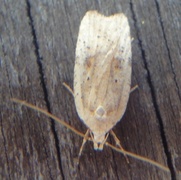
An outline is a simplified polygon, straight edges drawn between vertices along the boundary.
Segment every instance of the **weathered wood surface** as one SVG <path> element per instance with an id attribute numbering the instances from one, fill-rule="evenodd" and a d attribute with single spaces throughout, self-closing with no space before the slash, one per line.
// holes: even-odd
<path id="1" fill-rule="evenodd" d="M 0 7 L 0 125 L 0 179 L 129 179 L 181 179 L 181 77 L 181 33 L 180 29 L 181 23 L 181 10 L 179 0 L 170 1 L 166 0 L 133 1 L 89 0 L 85 1 L 79 0 L 57 0 L 51 1 L 29 0 L 25 1 L 19 0 L 0 0 Z M 71 125 L 82 132 L 86 132 L 86 127 L 82 124 L 77 115 L 73 98 L 61 84 L 66 81 L 72 88 L 73 80 L 73 73 L 76 41 L 80 22 L 86 11 L 95 9 L 107 15 L 122 12 L 126 14 L 129 20 L 132 35 L 135 39 L 132 43 L 133 63 L 132 86 L 138 84 L 139 89 L 131 94 L 127 109 L 122 121 L 118 123 L 114 130 L 117 135 L 121 140 L 123 147 L 127 150 L 154 160 L 170 168 L 171 173 L 165 172 L 149 164 L 130 158 L 130 164 L 126 163 L 124 156 L 106 146 L 102 152 L 94 151 L 91 141 L 86 144 L 80 160 L 80 166 L 76 168 L 75 161 L 81 145 L 82 139 L 64 127 L 43 115 L 32 110 L 10 102 L 10 98 L 14 97 L 25 100 L 49 111 L 53 114 L 63 119 Z M 107 139 L 112 142 L 111 138 Z"/>

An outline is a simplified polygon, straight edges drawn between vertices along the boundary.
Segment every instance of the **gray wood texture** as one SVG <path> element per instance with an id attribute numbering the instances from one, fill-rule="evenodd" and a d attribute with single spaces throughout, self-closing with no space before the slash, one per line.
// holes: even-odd
<path id="1" fill-rule="evenodd" d="M 0 0 L 0 179 L 101 179 L 149 180 L 156 179 L 181 179 L 181 51 L 181 7 L 180 0 L 151 0 L 147 1 L 119 0 L 44 0 Z M 123 12 L 128 18 L 133 39 L 132 46 L 133 60 L 132 86 L 137 84 L 139 88 L 131 94 L 126 112 L 121 121 L 115 126 L 114 131 L 121 141 L 123 147 L 127 150 L 154 160 L 170 168 L 170 174 L 147 163 L 131 158 L 128 165 L 123 155 L 105 146 L 103 151 L 99 152 L 94 151 L 92 142 L 86 143 L 77 168 L 75 162 L 83 139 L 56 122 L 37 112 L 9 101 L 13 97 L 24 100 L 47 110 L 82 132 L 86 133 L 86 127 L 80 120 L 76 112 L 73 97 L 62 85 L 64 81 L 72 87 L 73 83 L 73 73 L 76 42 L 80 22 L 87 10 L 97 10 L 106 15 Z M 108 138 L 108 141 L 114 143 L 113 138 Z"/>

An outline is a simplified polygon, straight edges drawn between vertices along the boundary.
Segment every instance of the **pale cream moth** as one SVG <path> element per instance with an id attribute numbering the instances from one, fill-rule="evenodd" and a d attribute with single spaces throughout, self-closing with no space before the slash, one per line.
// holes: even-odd
<path id="1" fill-rule="evenodd" d="M 105 142 L 110 131 L 122 117 L 125 111 L 130 93 L 131 75 L 131 44 L 130 29 L 127 18 L 123 13 L 117 14 L 107 17 L 95 11 L 88 11 L 82 20 L 80 26 L 76 49 L 76 57 L 74 71 L 74 95 L 76 108 L 80 118 L 88 128 L 87 137 L 90 131 L 90 134 L 94 143 L 94 149 L 102 149 Z"/>

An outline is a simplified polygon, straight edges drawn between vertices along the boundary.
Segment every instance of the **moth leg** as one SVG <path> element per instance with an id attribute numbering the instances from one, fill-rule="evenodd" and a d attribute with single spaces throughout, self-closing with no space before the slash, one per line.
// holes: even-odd
<path id="1" fill-rule="evenodd" d="M 72 89 L 71 90 L 70 86 L 63 82 L 63 85 L 72 95 L 74 98 L 74 93 Z"/>
<path id="2" fill-rule="evenodd" d="M 126 159 L 127 163 L 129 163 L 129 162 L 128 158 L 124 152 L 125 151 L 121 145 L 120 141 L 114 132 L 111 130 L 110 132 L 113 137 L 115 141 L 117 146 L 122 150 Z"/>
<path id="3" fill-rule="evenodd" d="M 135 85 L 135 86 L 131 88 L 130 93 L 130 94 L 138 88 L 138 85 Z"/>
<path id="4" fill-rule="evenodd" d="M 80 150 L 78 155 L 78 159 L 79 159 L 83 150 L 83 148 L 88 138 L 90 131 L 89 129 L 88 129 L 85 134 L 83 140 Z"/>

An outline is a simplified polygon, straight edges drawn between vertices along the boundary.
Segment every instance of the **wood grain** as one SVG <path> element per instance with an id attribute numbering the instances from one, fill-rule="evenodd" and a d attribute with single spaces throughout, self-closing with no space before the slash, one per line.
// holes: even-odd
<path id="1" fill-rule="evenodd" d="M 181 10 L 179 6 L 179 0 L 171 1 L 123 1 L 99 0 L 85 1 L 79 0 L 45 1 L 35 0 L 19 1 L 7 0 L 9 1 L 1 1 L 0 14 L 0 129 L 0 179 L 127 179 L 181 179 L 181 173 L 181 71 L 181 58 L 180 53 L 181 41 L 180 20 Z M 170 173 L 165 172 L 149 164 L 131 158 L 128 165 L 123 155 L 106 146 L 102 152 L 93 151 L 93 144 L 89 141 L 85 146 L 78 168 L 75 162 L 83 139 L 61 125 L 39 113 L 11 102 L 10 98 L 14 97 L 24 100 L 47 110 L 82 132 L 86 133 L 86 128 L 80 120 L 76 112 L 73 97 L 62 85 L 64 81 L 72 87 L 73 83 L 73 72 L 75 56 L 75 48 L 80 22 L 87 10 L 97 10 L 106 15 L 122 12 L 128 17 L 131 29 L 131 33 L 134 39 L 132 43 L 133 63 L 132 86 L 138 84 L 139 88 L 131 94 L 126 112 L 120 123 L 113 129 L 120 139 L 123 147 L 127 150 L 154 160 L 170 168 Z M 109 142 L 114 142 L 112 138 L 108 138 Z"/>

